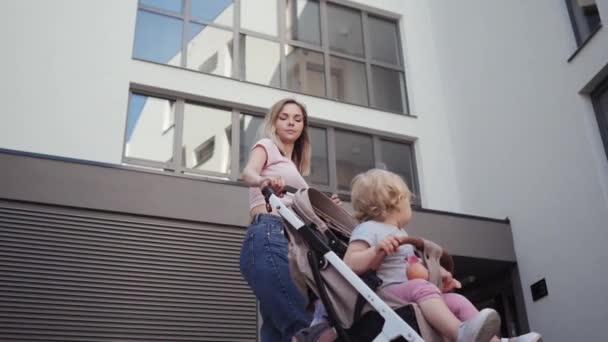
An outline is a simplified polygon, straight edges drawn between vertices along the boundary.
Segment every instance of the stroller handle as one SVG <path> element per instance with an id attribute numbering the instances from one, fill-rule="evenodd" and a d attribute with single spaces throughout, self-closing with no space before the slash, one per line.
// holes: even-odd
<path id="1" fill-rule="evenodd" d="M 261 191 L 267 203 L 269 200 L 270 196 L 274 195 L 276 196 L 277 195 L 273 189 L 269 186 L 266 186 L 261 189 Z M 287 185 L 283 188 L 282 194 L 283 193 L 295 193 L 299 190 L 294 187 Z"/>

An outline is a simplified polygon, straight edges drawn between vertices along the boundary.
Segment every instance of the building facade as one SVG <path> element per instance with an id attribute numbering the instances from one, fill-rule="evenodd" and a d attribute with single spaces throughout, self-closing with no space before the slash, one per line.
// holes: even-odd
<path id="1" fill-rule="evenodd" d="M 238 272 L 238 251 L 247 221 L 247 190 L 238 177 L 267 107 L 283 97 L 294 97 L 308 106 L 313 144 L 313 170 L 308 182 L 323 191 L 340 193 L 347 201 L 350 179 L 359 172 L 376 166 L 400 173 L 416 193 L 416 212 L 409 232 L 442 243 L 457 257 L 457 276 L 467 284 L 465 292 L 480 306 L 494 306 L 503 314 L 505 336 L 532 330 L 542 332 L 548 341 L 603 340 L 603 318 L 608 316 L 608 300 L 600 287 L 608 230 L 608 35 L 601 20 L 608 17 L 608 1 L 583 0 L 523 2 L 459 1 L 210 0 L 30 1 L 1 2 L 3 52 L 0 65 L 3 106 L 0 130 L 0 224 L 3 284 L 0 336 L 6 340 L 170 340 L 248 341 L 256 338 L 256 303 Z M 544 279 L 549 295 L 534 299 L 530 286 Z"/>

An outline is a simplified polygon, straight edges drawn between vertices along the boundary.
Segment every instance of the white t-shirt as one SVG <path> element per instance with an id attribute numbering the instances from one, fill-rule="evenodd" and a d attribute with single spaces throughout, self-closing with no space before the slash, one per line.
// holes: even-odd
<path id="1" fill-rule="evenodd" d="M 406 271 L 407 263 L 407 257 L 414 254 L 414 249 L 412 245 L 401 245 L 396 253 L 385 258 L 377 271 L 377 275 L 383 282 L 380 288 L 400 283 L 407 281 Z M 349 242 L 358 241 L 363 241 L 367 243 L 372 247 L 377 245 L 381 241 L 391 235 L 404 236 L 408 234 L 403 230 L 391 225 L 376 221 L 366 221 L 354 228 Z"/>

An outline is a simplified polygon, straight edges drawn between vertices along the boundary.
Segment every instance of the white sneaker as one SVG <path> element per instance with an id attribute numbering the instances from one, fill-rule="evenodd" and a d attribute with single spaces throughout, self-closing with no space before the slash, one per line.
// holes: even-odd
<path id="1" fill-rule="evenodd" d="M 498 314 L 495 310 L 486 308 L 480 311 L 478 315 L 460 325 L 458 333 L 457 342 L 488 342 L 499 333 L 500 325 L 500 318 Z"/>
<path id="2" fill-rule="evenodd" d="M 503 338 L 502 337 L 501 342 L 542 342 L 542 336 L 539 334 L 535 332 L 531 332 L 531 333 L 526 334 L 511 338 Z"/>

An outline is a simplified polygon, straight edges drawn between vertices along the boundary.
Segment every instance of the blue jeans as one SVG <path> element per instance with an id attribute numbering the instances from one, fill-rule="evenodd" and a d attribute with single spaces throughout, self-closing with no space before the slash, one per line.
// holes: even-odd
<path id="1" fill-rule="evenodd" d="M 288 261 L 288 243 L 283 232 L 284 226 L 280 217 L 268 214 L 257 214 L 249 227 L 243 242 L 240 258 L 240 271 L 259 301 L 263 322 L 261 330 L 261 342 L 280 342 L 289 341 L 298 330 L 309 326 L 312 314 L 305 310 L 306 300 L 296 287 L 291 278 Z"/>

